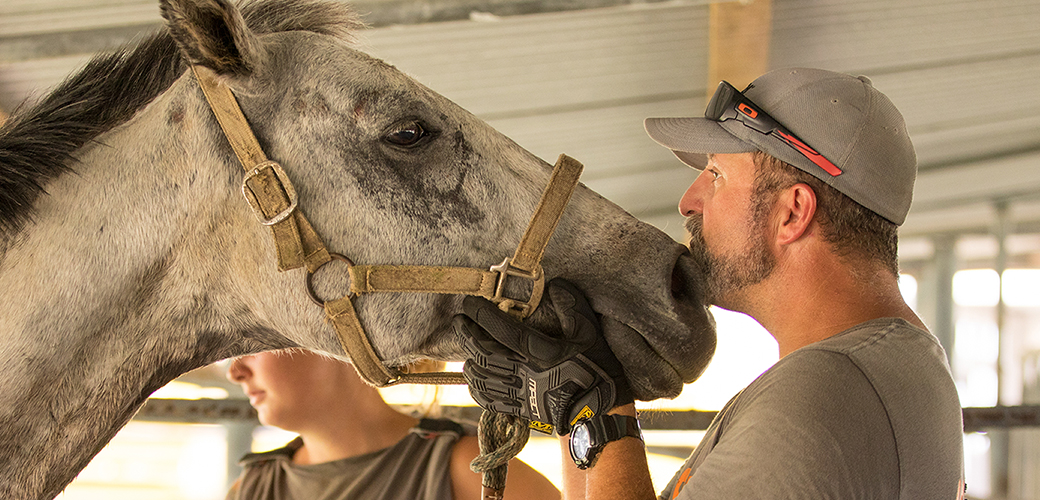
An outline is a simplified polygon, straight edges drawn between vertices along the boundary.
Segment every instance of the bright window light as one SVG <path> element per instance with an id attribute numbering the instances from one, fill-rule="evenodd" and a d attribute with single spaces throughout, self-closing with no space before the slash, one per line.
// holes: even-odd
<path id="1" fill-rule="evenodd" d="M 953 296 L 956 304 L 962 306 L 995 306 L 999 299 L 1000 281 L 996 272 L 991 269 L 978 269 L 974 270 L 963 270 L 955 273 L 953 279 Z"/>
<path id="2" fill-rule="evenodd" d="M 955 345 L 953 355 L 953 364 L 956 375 L 956 384 L 962 406 L 991 406 L 997 403 L 997 386 L 996 363 L 998 356 L 998 330 L 993 320 L 962 319 L 957 321 L 955 333 Z"/>
<path id="3" fill-rule="evenodd" d="M 991 465 L 990 454 L 990 438 L 983 434 L 973 433 L 964 435 L 965 475 L 965 481 L 968 495 L 972 498 L 989 498 L 991 494 L 991 484 L 990 469 Z"/>
<path id="4" fill-rule="evenodd" d="M 956 322 L 955 331 L 955 362 L 962 366 L 969 365 L 978 365 L 993 366 L 997 362 L 999 347 L 999 333 L 995 321 L 967 320 L 961 320 Z"/>
<path id="5" fill-rule="evenodd" d="M 998 382 L 995 368 L 989 367 L 976 367 L 968 372 L 964 380 L 956 383 L 959 399 L 962 407 L 989 407 L 997 404 L 997 394 Z"/>
<path id="6" fill-rule="evenodd" d="M 1003 274 L 1002 289 L 1005 303 L 1009 306 L 1016 307 L 1040 307 L 1040 269 L 1007 269 Z"/>
<path id="7" fill-rule="evenodd" d="M 224 498 L 227 491 L 227 430 L 220 426 L 197 426 L 196 432 L 192 434 L 183 446 L 177 463 L 176 472 L 179 488 L 184 498 L 218 500 Z"/>
<path id="8" fill-rule="evenodd" d="M 905 303 L 914 310 L 917 311 L 917 300 L 918 282 L 913 276 L 906 274 L 900 274 L 899 276 L 898 285 L 902 296 Z"/>
<path id="9" fill-rule="evenodd" d="M 1003 284 L 998 278 L 996 271 L 990 269 L 961 270 L 953 276 L 953 293 L 956 304 L 963 306 L 972 306 L 991 307 L 996 305 L 1000 299 L 1000 291 L 1003 290 L 1003 299 L 1006 305 L 1014 307 L 1040 307 L 1040 269 L 1007 269 L 1003 275 Z"/>
<path id="10" fill-rule="evenodd" d="M 680 395 L 672 400 L 658 400 L 638 407 L 668 409 L 692 409 L 715 411 L 720 410 L 730 398 L 778 361 L 778 346 L 772 336 L 756 321 L 747 315 L 713 307 L 711 309 L 717 324 L 717 345 L 714 357 L 702 376 L 692 384 L 688 384 Z"/>
<path id="11" fill-rule="evenodd" d="M 298 434 L 271 426 L 259 426 L 253 430 L 253 438 L 250 452 L 256 453 L 269 451 L 283 447 L 298 436 Z"/>
<path id="12" fill-rule="evenodd" d="M 197 384 L 178 381 L 175 380 L 170 382 L 163 387 L 153 393 L 151 397 L 155 399 L 185 399 L 189 400 L 210 399 L 227 399 L 229 395 L 228 391 L 219 387 L 204 387 Z"/>
<path id="13" fill-rule="evenodd" d="M 120 500 L 143 499 L 181 500 L 220 500 L 226 496 L 227 456 L 227 432 L 223 426 L 132 421 L 117 434 L 64 491 L 58 498 L 62 500 Z"/>

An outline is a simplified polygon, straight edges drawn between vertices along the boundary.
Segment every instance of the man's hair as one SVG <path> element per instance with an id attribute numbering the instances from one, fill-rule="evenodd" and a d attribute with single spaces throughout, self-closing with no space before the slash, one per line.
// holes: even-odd
<path id="1" fill-rule="evenodd" d="M 757 169 L 753 194 L 756 208 L 767 200 L 775 199 L 775 193 L 799 183 L 807 184 L 815 193 L 817 200 L 816 219 L 819 223 L 824 239 L 833 246 L 836 253 L 844 259 L 859 258 L 882 263 L 895 276 L 899 275 L 898 256 L 898 226 L 854 201 L 814 176 L 759 150 L 754 153 L 754 162 Z"/>

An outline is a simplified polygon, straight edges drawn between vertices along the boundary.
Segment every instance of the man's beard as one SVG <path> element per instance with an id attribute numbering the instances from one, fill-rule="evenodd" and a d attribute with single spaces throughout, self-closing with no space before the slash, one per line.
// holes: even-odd
<path id="1" fill-rule="evenodd" d="M 746 304 L 741 292 L 748 287 L 757 284 L 769 277 L 776 265 L 776 259 L 769 249 L 765 237 L 765 229 L 759 218 L 749 221 L 750 232 L 745 250 L 733 256 L 715 254 L 708 249 L 702 230 L 703 217 L 700 213 L 687 217 L 685 226 L 689 236 L 688 245 L 706 280 L 706 302 L 728 309 L 744 312 Z"/>

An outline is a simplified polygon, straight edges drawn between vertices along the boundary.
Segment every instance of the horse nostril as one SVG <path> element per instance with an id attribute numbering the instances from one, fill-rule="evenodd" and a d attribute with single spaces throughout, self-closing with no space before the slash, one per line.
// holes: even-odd
<path id="1" fill-rule="evenodd" d="M 687 287 L 686 278 L 680 268 L 682 268 L 678 262 L 673 268 L 670 291 L 673 298 L 677 300 L 682 300 L 687 295 Z"/>
<path id="2" fill-rule="evenodd" d="M 676 303 L 684 303 L 692 301 L 700 304 L 705 300 L 704 293 L 704 274 L 696 258 L 687 250 L 680 254 L 673 268 L 670 287 L 671 296 Z"/>

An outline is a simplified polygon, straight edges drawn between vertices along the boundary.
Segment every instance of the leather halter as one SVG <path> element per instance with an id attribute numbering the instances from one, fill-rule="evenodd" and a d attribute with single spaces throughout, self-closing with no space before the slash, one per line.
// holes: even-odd
<path id="1" fill-rule="evenodd" d="M 284 271 L 305 266 L 307 270 L 307 290 L 314 302 L 325 309 L 328 320 L 335 330 L 342 346 L 361 376 L 372 385 L 382 387 L 403 383 L 448 384 L 465 384 L 462 374 L 454 372 L 426 373 L 406 373 L 384 365 L 375 352 L 356 313 L 352 300 L 362 293 L 394 293 L 410 292 L 475 295 L 493 301 L 503 310 L 521 319 L 529 315 L 540 301 L 544 286 L 544 274 L 539 262 L 576 185 L 583 167 L 579 162 L 565 155 L 560 155 L 548 184 L 514 255 L 487 270 L 472 268 L 432 266 L 356 265 L 347 257 L 329 252 L 319 236 L 298 208 L 297 195 L 286 173 L 278 163 L 267 159 L 229 88 L 220 82 L 212 71 L 199 65 L 191 67 L 216 118 L 246 173 L 242 185 L 243 194 L 261 223 L 270 227 L 275 241 L 279 270 Z M 341 298 L 324 302 L 316 296 L 311 286 L 311 278 L 318 269 L 332 260 L 340 260 L 348 265 L 350 292 Z M 531 280 L 531 294 L 527 301 L 504 296 L 504 289 L 509 276 Z"/>

